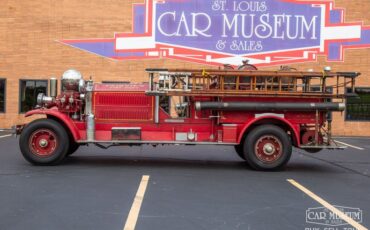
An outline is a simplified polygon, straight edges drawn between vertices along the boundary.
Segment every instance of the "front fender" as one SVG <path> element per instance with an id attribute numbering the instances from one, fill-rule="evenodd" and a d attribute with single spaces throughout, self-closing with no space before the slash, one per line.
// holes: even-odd
<path id="1" fill-rule="evenodd" d="M 56 109 L 50 108 L 52 109 L 37 109 L 29 111 L 25 114 L 25 117 L 29 117 L 33 115 L 46 115 L 47 117 L 51 117 L 55 119 L 68 128 L 67 132 L 69 131 L 73 137 L 75 141 L 77 141 L 81 139 L 81 137 L 78 130 L 76 126 L 73 122 L 70 117 L 69 117 L 65 114 L 60 112 Z"/>
<path id="2" fill-rule="evenodd" d="M 293 132 L 292 135 L 294 135 L 296 142 L 297 146 L 301 145 L 300 144 L 300 141 L 299 128 L 294 126 L 292 123 L 285 119 L 277 116 L 271 115 L 266 115 L 268 116 L 264 116 L 257 118 L 254 119 L 245 124 L 239 135 L 238 142 L 239 143 L 241 142 L 244 134 L 253 124 L 255 124 L 260 121 L 267 120 L 275 120 L 279 123 L 284 124 Z"/>

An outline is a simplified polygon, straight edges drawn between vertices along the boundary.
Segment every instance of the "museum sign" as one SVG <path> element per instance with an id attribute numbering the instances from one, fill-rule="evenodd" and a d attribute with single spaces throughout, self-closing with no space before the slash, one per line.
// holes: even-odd
<path id="1" fill-rule="evenodd" d="M 104 57 L 118 60 L 166 58 L 184 60 L 204 64 L 215 65 L 226 64 L 239 65 L 243 59 L 248 59 L 253 65 L 266 66 L 301 62 L 316 61 L 319 55 L 325 55 L 329 61 L 344 61 L 343 53 L 344 49 L 370 47 L 370 27 L 364 26 L 361 22 L 349 23 L 344 20 L 345 10 L 335 8 L 333 1 L 270 0 L 264 1 L 218 0 L 207 1 L 200 0 L 148 0 L 144 3 L 133 5 L 133 31 L 126 33 L 115 33 L 114 38 L 103 39 L 99 38 L 59 40 L 63 43 Z"/>

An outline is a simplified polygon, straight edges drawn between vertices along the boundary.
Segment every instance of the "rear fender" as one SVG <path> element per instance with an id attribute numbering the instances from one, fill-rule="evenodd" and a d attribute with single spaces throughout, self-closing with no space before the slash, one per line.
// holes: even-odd
<path id="1" fill-rule="evenodd" d="M 81 139 L 79 132 L 77 128 L 71 119 L 66 114 L 62 113 L 61 114 L 58 110 L 48 109 L 47 110 L 41 109 L 35 109 L 37 110 L 32 110 L 26 113 L 25 116 L 25 117 L 29 117 L 33 115 L 45 115 L 49 118 L 53 119 L 59 122 L 65 127 L 68 129 L 66 131 L 70 133 L 75 141 L 77 141 Z"/>
<path id="2" fill-rule="evenodd" d="M 285 119 L 279 116 L 275 115 L 267 115 L 265 116 L 259 117 L 252 120 L 245 124 L 245 125 L 241 131 L 238 138 L 238 143 L 241 143 L 245 135 L 252 129 L 254 125 L 271 124 L 271 121 L 279 125 L 283 125 L 284 126 L 290 131 L 292 135 L 293 143 L 295 146 L 299 146 L 300 144 L 299 126 L 294 126 L 292 123 Z"/>

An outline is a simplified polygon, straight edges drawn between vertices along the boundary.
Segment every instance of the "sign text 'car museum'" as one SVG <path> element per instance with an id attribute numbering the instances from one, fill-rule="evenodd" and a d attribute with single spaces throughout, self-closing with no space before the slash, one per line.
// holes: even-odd
<path id="1" fill-rule="evenodd" d="M 208 1 L 198 0 L 146 0 L 145 3 L 133 4 L 133 31 L 128 33 L 115 33 L 114 38 L 100 39 L 73 39 L 61 40 L 62 43 L 105 57 L 118 60 L 168 58 L 212 65 L 229 64 L 236 65 L 246 58 L 253 64 L 263 66 L 312 61 L 316 61 L 318 55 L 325 55 L 329 61 L 343 61 L 343 50 L 347 48 L 355 48 L 370 47 L 370 26 L 363 26 L 362 22 L 350 23 L 344 21 L 344 9 L 334 8 L 334 1 L 269 0 L 265 1 L 217 0 Z"/>

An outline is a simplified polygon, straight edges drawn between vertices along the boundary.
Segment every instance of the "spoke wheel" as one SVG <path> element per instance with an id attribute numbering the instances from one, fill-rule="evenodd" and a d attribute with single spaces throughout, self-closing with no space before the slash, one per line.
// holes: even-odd
<path id="1" fill-rule="evenodd" d="M 268 171 L 281 169 L 286 165 L 290 158 L 292 153 L 292 144 L 290 139 L 287 133 L 282 129 L 274 125 L 261 125 L 261 126 L 254 128 L 247 136 L 244 143 L 244 155 L 249 165 L 253 168 L 257 170 L 264 170 Z"/>
<path id="2" fill-rule="evenodd" d="M 36 130 L 31 136 L 29 139 L 29 147 L 32 153 L 38 156 L 42 157 L 46 157 L 51 156 L 54 152 L 58 144 L 57 141 L 56 134 L 52 131 L 48 129 L 39 129 L 41 130 Z"/>
<path id="3" fill-rule="evenodd" d="M 25 159 L 31 163 L 37 165 L 55 165 L 61 162 L 65 157 L 67 153 L 70 146 L 70 143 L 68 134 L 62 125 L 56 121 L 49 119 L 40 119 L 32 122 L 27 125 L 22 132 L 19 139 L 20 149 Z"/>
<path id="4" fill-rule="evenodd" d="M 255 145 L 255 151 L 257 158 L 261 161 L 265 163 L 271 163 L 275 161 L 281 157 L 282 155 L 282 151 L 283 149 L 281 141 L 275 136 L 269 135 L 265 135 L 258 139 Z"/>

